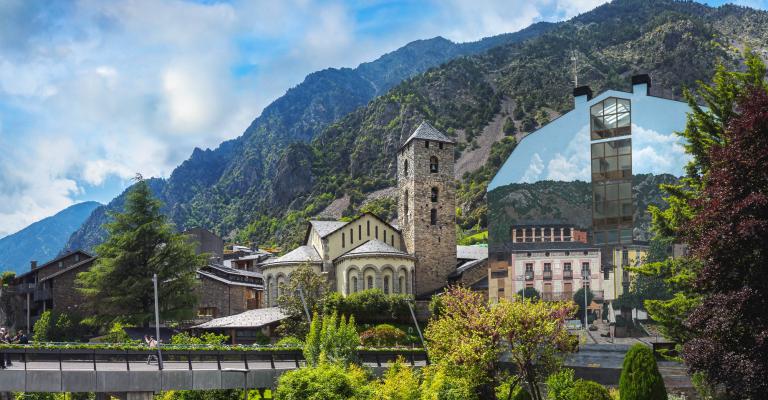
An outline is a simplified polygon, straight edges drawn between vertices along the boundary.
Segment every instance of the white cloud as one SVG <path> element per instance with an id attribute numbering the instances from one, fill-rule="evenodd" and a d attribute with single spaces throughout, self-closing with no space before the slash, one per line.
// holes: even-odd
<path id="1" fill-rule="evenodd" d="M 591 178 L 590 173 L 591 169 L 589 148 L 590 150 L 588 125 L 575 135 L 565 148 L 564 153 L 556 153 L 547 165 L 547 169 L 546 180 L 571 181 L 577 180 L 590 181 Z"/>
<path id="2" fill-rule="evenodd" d="M 521 180 L 523 182 L 528 183 L 532 183 L 540 180 L 541 173 L 543 172 L 545 166 L 543 161 L 541 157 L 538 152 L 531 157 L 531 161 L 528 167 Z"/>
<path id="3" fill-rule="evenodd" d="M 632 124 L 632 144 L 633 148 L 632 155 L 633 173 L 637 174 L 642 173 L 647 173 L 660 174 L 669 173 L 679 176 L 683 176 L 684 166 L 690 159 L 690 155 L 686 154 L 682 144 L 681 138 L 672 133 L 666 135 L 650 129 L 646 129 L 635 124 Z"/>

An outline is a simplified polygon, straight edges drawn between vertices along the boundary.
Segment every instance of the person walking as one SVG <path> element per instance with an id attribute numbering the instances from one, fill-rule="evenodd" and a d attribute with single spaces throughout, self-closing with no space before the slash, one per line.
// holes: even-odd
<path id="1" fill-rule="evenodd" d="M 157 342 L 153 337 L 149 335 L 145 335 L 144 340 L 148 347 L 152 350 L 156 350 L 157 348 Z M 158 357 L 154 354 L 150 354 L 147 359 L 147 364 L 149 365 L 150 364 L 152 360 L 158 362 Z"/>

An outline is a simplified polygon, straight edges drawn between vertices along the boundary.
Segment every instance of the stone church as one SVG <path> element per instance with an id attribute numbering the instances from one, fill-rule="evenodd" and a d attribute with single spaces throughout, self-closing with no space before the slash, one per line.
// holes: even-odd
<path id="1" fill-rule="evenodd" d="M 396 225 L 384 220 L 373 214 L 364 214 L 351 221 L 309 221 L 304 244 L 282 256 L 259 264 L 265 280 L 265 304 L 275 305 L 283 284 L 289 280 L 292 271 L 299 266 L 308 263 L 319 273 L 327 276 L 334 290 L 346 295 L 366 289 L 378 288 L 388 294 L 398 293 L 411 294 L 419 298 L 427 298 L 452 282 L 474 284 L 482 289 L 487 283 L 486 261 L 488 249 L 456 245 L 456 190 L 454 176 L 454 141 L 424 120 L 400 147 L 397 157 L 398 220 Z"/>

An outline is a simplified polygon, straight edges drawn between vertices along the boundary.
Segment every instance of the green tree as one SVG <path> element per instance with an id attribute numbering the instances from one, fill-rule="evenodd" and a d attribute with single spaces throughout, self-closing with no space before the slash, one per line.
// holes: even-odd
<path id="1" fill-rule="evenodd" d="M 308 365 L 315 366 L 328 362 L 348 365 L 356 359 L 357 353 L 357 348 L 360 344 L 360 340 L 353 315 L 348 319 L 343 315 L 339 318 L 336 313 L 320 317 L 315 313 L 307 336 L 304 345 L 304 355 Z"/>
<path id="2" fill-rule="evenodd" d="M 172 226 L 160 211 L 160 202 L 152 197 L 148 183 L 140 179 L 128 193 L 124 212 L 111 214 L 113 221 L 105 225 L 109 235 L 105 242 L 96 248 L 98 259 L 90 270 L 79 274 L 77 280 L 78 287 L 85 296 L 92 316 L 91 320 L 100 325 L 108 325 L 116 321 L 147 326 L 153 320 L 154 302 L 152 276 L 157 273 L 161 318 L 166 319 L 190 319 L 196 300 L 193 289 L 196 285 L 195 274 L 196 268 L 204 264 L 207 256 L 195 254 L 195 247 L 185 235 L 175 233 Z"/>
<path id="3" fill-rule="evenodd" d="M 466 377 L 461 375 L 444 364 L 438 364 L 429 366 L 422 369 L 422 373 L 423 379 L 420 387 L 421 395 L 420 400 L 474 400 L 479 399 L 474 390 L 476 384 Z"/>
<path id="4" fill-rule="evenodd" d="M 506 136 L 511 136 L 515 134 L 516 132 L 516 127 L 513 119 L 511 118 L 507 118 L 503 126 L 503 131 Z"/>
<path id="5" fill-rule="evenodd" d="M 54 322 L 51 311 L 47 310 L 41 314 L 41 315 L 35 323 L 33 329 L 33 334 L 32 339 L 36 342 L 45 342 L 54 340 L 54 328 L 55 330 Z"/>
<path id="6" fill-rule="evenodd" d="M 385 373 L 381 381 L 375 387 L 372 398 L 374 400 L 419 400 L 421 394 L 419 388 L 420 383 L 418 376 L 411 367 L 407 365 L 403 359 L 398 358 Z"/>
<path id="7" fill-rule="evenodd" d="M 283 321 L 280 328 L 282 334 L 299 337 L 305 337 L 309 329 L 309 323 L 306 319 L 306 312 L 299 291 L 301 290 L 309 313 L 322 312 L 324 299 L 330 292 L 330 285 L 327 279 L 315 271 L 310 264 L 306 263 L 296 268 L 291 275 L 291 279 L 281 287 L 281 295 L 277 299 L 278 308 L 291 317 Z"/>
<path id="8" fill-rule="evenodd" d="M 569 400 L 612 400 L 610 393 L 606 388 L 596 382 L 583 380 L 578 380 L 568 392 L 566 398 Z"/>
<path id="9" fill-rule="evenodd" d="M 620 400 L 667 400 L 667 394 L 662 377 L 658 369 L 656 361 L 652 350 L 646 346 L 638 343 L 632 346 L 625 356 L 622 368 L 619 385 L 620 391 Z"/>
<path id="10" fill-rule="evenodd" d="M 548 400 L 569 400 L 567 396 L 570 389 L 575 386 L 576 380 L 574 376 L 575 371 L 573 369 L 565 368 L 552 374 L 546 379 L 547 397 Z"/>
<path id="11" fill-rule="evenodd" d="M 527 287 L 523 289 L 522 289 L 517 292 L 517 295 L 521 297 L 522 298 L 536 300 L 540 300 L 541 298 L 539 291 L 532 287 Z"/>
<path id="12" fill-rule="evenodd" d="M 12 271 L 4 271 L 0 277 L 0 283 L 4 286 L 6 286 L 10 284 L 16 276 L 16 272 Z"/>
<path id="13" fill-rule="evenodd" d="M 585 297 L 584 288 L 580 288 L 575 292 L 573 296 L 573 301 L 577 304 L 578 308 L 579 319 L 583 322 L 585 313 L 588 309 L 588 307 L 592 302 L 594 298 L 594 293 L 589 289 L 587 289 L 586 304 L 585 303 Z"/>

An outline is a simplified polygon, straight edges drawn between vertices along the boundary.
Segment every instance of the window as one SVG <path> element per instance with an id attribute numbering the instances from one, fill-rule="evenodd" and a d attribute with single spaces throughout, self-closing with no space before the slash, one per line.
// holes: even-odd
<path id="1" fill-rule="evenodd" d="M 407 189 L 404 194 L 403 202 L 404 210 L 404 216 L 406 220 L 408 220 L 409 208 L 408 200 L 409 198 L 409 193 Z"/>
<path id="2" fill-rule="evenodd" d="M 383 285 L 383 289 L 385 294 L 390 294 L 390 290 L 389 292 L 390 286 L 390 280 L 389 276 L 385 276 L 384 278 Z"/>
<path id="3" fill-rule="evenodd" d="M 439 162 L 437 157 L 435 156 L 431 156 L 430 159 L 430 173 L 437 173 L 439 169 Z"/>
<path id="4" fill-rule="evenodd" d="M 387 231 L 385 228 L 383 231 L 383 242 L 386 243 L 387 241 Z"/>
<path id="5" fill-rule="evenodd" d="M 379 238 L 378 227 L 379 226 L 375 226 L 375 239 L 378 239 Z"/>
<path id="6" fill-rule="evenodd" d="M 214 307 L 202 307 L 198 309 L 198 316 L 201 317 L 214 317 L 215 315 L 216 308 Z"/>
<path id="7" fill-rule="evenodd" d="M 443 149 L 444 144 L 442 143 L 444 142 L 440 142 L 439 145 L 439 149 Z"/>
<path id="8" fill-rule="evenodd" d="M 354 233 L 353 228 L 350 228 L 350 244 L 353 244 L 354 242 Z"/>
<path id="9" fill-rule="evenodd" d="M 430 212 L 430 224 L 432 225 L 436 225 L 437 223 L 437 210 L 433 208 Z"/>
<path id="10" fill-rule="evenodd" d="M 508 276 L 508 271 L 507 269 L 503 269 L 501 270 L 495 270 L 491 271 L 491 277 L 494 278 L 507 278 Z"/>
<path id="11" fill-rule="evenodd" d="M 63 261 L 58 261 L 58 267 L 61 268 L 63 267 Z"/>
<path id="12" fill-rule="evenodd" d="M 409 171 L 409 163 L 407 159 L 405 160 L 404 161 L 404 175 L 407 176 Z"/>
<path id="13" fill-rule="evenodd" d="M 394 239 L 395 235 L 393 233 L 390 237 L 390 245 L 394 247 Z"/>
<path id="14" fill-rule="evenodd" d="M 533 263 L 526 263 L 525 266 L 525 279 L 528 280 L 533 280 L 534 278 L 534 267 Z"/>
<path id="15" fill-rule="evenodd" d="M 428 140 L 425 140 L 425 148 L 429 148 L 429 144 L 430 144 Z"/>
<path id="16" fill-rule="evenodd" d="M 587 276 L 587 277 L 591 276 L 590 266 L 589 262 L 586 262 L 582 263 L 582 277 Z"/>
<path id="17" fill-rule="evenodd" d="M 626 99 L 609 98 L 601 102 L 595 104 L 590 108 L 591 120 L 591 139 L 595 140 L 619 136 L 629 135 L 630 131 L 631 119 L 630 115 L 631 109 L 630 101 Z"/>
<path id="18" fill-rule="evenodd" d="M 366 221 L 367 223 L 367 235 L 369 238 L 371 234 L 370 231 L 370 221 Z"/>
<path id="19" fill-rule="evenodd" d="M 367 279 L 367 289 L 373 289 L 373 278 L 372 276 L 368 276 Z"/>
<path id="20" fill-rule="evenodd" d="M 362 240 L 362 229 L 361 225 L 358 225 L 358 239 L 361 240 Z"/>
<path id="21" fill-rule="evenodd" d="M 399 285 L 398 285 L 400 294 L 401 293 L 406 293 L 405 281 L 405 277 L 404 276 L 400 276 L 399 279 Z"/>
<path id="22" fill-rule="evenodd" d="M 438 201 L 439 190 L 437 187 L 433 187 L 432 189 L 431 187 L 431 202 L 433 202 L 433 203 Z"/>
<path id="23" fill-rule="evenodd" d="M 353 293 L 358 292 L 358 279 L 355 275 L 355 277 L 352 277 L 352 287 L 351 289 Z"/>
<path id="24" fill-rule="evenodd" d="M 346 247 L 345 246 L 345 233 L 342 232 L 342 248 Z"/>

